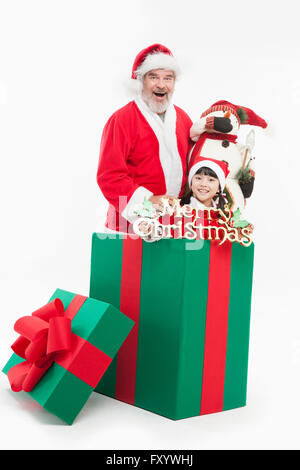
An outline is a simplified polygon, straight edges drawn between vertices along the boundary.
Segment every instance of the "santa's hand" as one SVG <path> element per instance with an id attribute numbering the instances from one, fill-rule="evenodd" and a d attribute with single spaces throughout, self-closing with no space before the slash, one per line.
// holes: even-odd
<path id="1" fill-rule="evenodd" d="M 214 117 L 213 128 L 216 131 L 223 133 L 229 133 L 233 128 L 233 127 L 229 118 L 225 117 Z"/>

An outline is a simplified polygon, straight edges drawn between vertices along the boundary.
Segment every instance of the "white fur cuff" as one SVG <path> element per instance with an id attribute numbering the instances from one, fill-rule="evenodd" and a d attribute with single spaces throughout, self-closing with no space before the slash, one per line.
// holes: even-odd
<path id="1" fill-rule="evenodd" d="M 138 217 L 135 213 L 136 210 L 143 204 L 145 197 L 148 199 L 154 194 L 142 186 L 141 186 L 136 189 L 136 190 L 131 197 L 121 215 L 131 223 L 135 223 L 134 222 Z"/>
<path id="2" fill-rule="evenodd" d="M 206 117 L 202 118 L 200 118 L 200 120 L 195 122 L 192 126 L 190 130 L 190 137 L 192 141 L 197 142 L 197 141 L 202 133 L 205 132 L 206 128 Z"/>

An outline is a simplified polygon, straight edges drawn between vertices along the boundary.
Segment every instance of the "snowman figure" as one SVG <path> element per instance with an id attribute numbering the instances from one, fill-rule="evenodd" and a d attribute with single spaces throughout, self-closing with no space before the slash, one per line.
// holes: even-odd
<path id="1" fill-rule="evenodd" d="M 233 212 L 238 209 L 242 212 L 245 206 L 245 199 L 251 195 L 255 176 L 253 166 L 253 161 L 251 153 L 254 145 L 254 131 L 249 133 L 245 146 L 237 142 L 238 132 L 241 124 L 246 124 L 267 128 L 267 123 L 250 109 L 242 106 L 237 106 L 227 101 L 222 100 L 215 103 L 208 109 L 202 113 L 200 120 L 194 123 L 190 131 L 190 136 L 193 141 L 196 142 L 190 154 L 189 162 L 189 166 L 193 166 L 193 161 L 199 157 L 210 158 L 223 161 L 228 164 L 229 172 L 226 182 L 226 193 L 230 208 Z"/>

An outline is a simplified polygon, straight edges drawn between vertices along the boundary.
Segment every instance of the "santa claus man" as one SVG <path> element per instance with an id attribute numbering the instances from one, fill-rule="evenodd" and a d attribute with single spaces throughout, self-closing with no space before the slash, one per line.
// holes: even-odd
<path id="1" fill-rule="evenodd" d="M 109 203 L 106 225 L 106 229 L 122 232 L 132 232 L 132 224 L 136 218 L 135 210 L 146 199 L 157 205 L 163 195 L 171 199 L 183 196 L 187 176 L 187 156 L 189 152 L 191 143 L 189 133 L 192 123 L 186 112 L 171 103 L 176 80 L 179 73 L 179 67 L 170 50 L 161 44 L 155 44 L 143 50 L 137 55 L 132 68 L 132 79 L 136 81 L 138 90 L 136 98 L 125 106 L 114 113 L 107 122 L 104 129 L 101 142 L 99 164 L 97 175 L 97 182 L 103 194 Z"/>

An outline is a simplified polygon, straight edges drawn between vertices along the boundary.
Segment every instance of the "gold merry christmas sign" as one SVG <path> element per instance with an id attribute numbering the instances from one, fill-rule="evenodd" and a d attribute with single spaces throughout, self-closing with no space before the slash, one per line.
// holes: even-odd
<path id="1" fill-rule="evenodd" d="M 180 200 L 174 200 L 171 205 L 167 198 L 162 198 L 160 209 L 155 209 L 150 201 L 144 201 L 143 207 L 134 212 L 139 216 L 133 225 L 134 233 L 144 238 L 154 239 L 169 238 L 193 240 L 200 239 L 217 240 L 221 246 L 226 241 L 237 242 L 244 246 L 249 246 L 252 242 L 251 234 L 252 230 L 252 226 L 246 221 L 240 219 L 240 214 L 239 210 L 234 213 L 227 207 L 223 209 L 209 208 L 201 209 L 197 208 L 193 208 L 189 205 L 180 206 Z"/>

